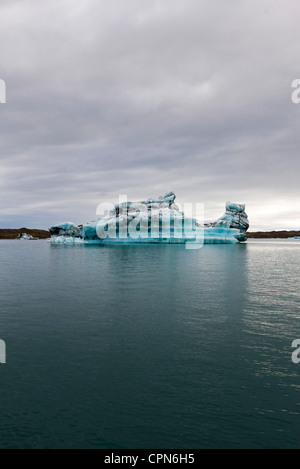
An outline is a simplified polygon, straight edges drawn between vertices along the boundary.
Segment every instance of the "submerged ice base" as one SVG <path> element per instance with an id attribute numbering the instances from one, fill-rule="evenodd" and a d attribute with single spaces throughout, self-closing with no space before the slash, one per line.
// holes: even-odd
<path id="1" fill-rule="evenodd" d="M 57 244 L 169 244 L 186 244 L 191 245 L 214 244 L 232 244 L 247 241 L 246 233 L 249 227 L 248 219 L 244 205 L 227 202 L 226 207 L 226 212 L 218 221 L 211 223 L 205 223 L 181 211 L 175 203 L 176 197 L 174 193 L 170 193 L 163 197 L 150 199 L 145 201 L 132 203 L 128 202 L 122 204 L 109 206 L 98 220 L 84 225 L 77 226 L 70 222 L 50 227 L 51 238 L 50 242 Z"/>

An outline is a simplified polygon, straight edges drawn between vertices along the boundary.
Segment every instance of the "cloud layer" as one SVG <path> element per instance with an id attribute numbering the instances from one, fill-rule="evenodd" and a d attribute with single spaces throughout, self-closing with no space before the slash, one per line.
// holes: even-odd
<path id="1" fill-rule="evenodd" d="M 300 228 L 300 199 L 298 179 L 300 173 L 299 146 L 300 105 L 291 104 L 292 81 L 300 76 L 298 51 L 300 3 L 296 0 L 226 0 L 88 0 L 84 2 L 77 0 L 2 0 L 0 6 L 1 23 L 0 38 L 0 77 L 7 83 L 7 104 L 0 107 L 0 227 L 46 227 L 69 219 L 77 223 L 93 220 L 99 202 L 118 199 L 119 194 L 128 194 L 129 199 L 142 199 L 174 190 L 181 202 L 206 202 L 206 218 L 216 218 L 223 213 L 225 200 L 247 203 L 252 228 Z"/>

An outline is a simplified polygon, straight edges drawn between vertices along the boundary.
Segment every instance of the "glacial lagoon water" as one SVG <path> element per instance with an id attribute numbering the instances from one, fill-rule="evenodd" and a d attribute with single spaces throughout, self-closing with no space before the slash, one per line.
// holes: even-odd
<path id="1" fill-rule="evenodd" d="M 0 448 L 97 448 L 114 449 L 283 448 L 300 448 L 300 366 L 292 363 L 292 341 L 300 338 L 300 240 L 282 241 L 254 241 L 241 245 L 223 245 L 205 246 L 200 250 L 187 251 L 181 246 L 55 246 L 43 241 L 0 241 L 0 339 L 5 340 L 7 348 L 7 365 L 0 365 Z"/>

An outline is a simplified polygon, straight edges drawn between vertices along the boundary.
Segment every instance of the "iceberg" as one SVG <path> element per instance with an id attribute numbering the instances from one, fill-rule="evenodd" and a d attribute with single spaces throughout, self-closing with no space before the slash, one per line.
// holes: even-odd
<path id="1" fill-rule="evenodd" d="M 206 224 L 206 228 L 220 228 L 222 227 L 230 229 L 235 229 L 239 231 L 239 233 L 236 237 L 237 241 L 242 242 L 247 241 L 246 233 L 249 228 L 249 222 L 248 217 L 245 211 L 247 205 L 243 204 L 238 204 L 227 202 L 226 205 L 226 210 L 225 214 L 214 223 L 210 224 Z"/>
<path id="2" fill-rule="evenodd" d="M 19 240 L 39 240 L 39 238 L 35 237 L 33 237 L 33 236 L 26 233 L 20 233 L 17 237 L 16 239 Z"/>
<path id="3" fill-rule="evenodd" d="M 215 222 L 205 224 L 200 212 L 200 217 L 195 216 L 190 204 L 186 204 L 188 211 L 183 210 L 175 203 L 176 195 L 171 192 L 162 197 L 152 198 L 138 202 L 122 202 L 116 205 L 106 204 L 99 206 L 97 213 L 99 218 L 95 221 L 79 226 L 69 222 L 52 226 L 49 230 L 51 235 L 49 242 L 56 244 L 185 244 L 189 246 L 208 244 L 231 244 L 247 241 L 246 233 L 249 227 L 249 223 L 245 205 L 226 202 L 226 213 Z"/>

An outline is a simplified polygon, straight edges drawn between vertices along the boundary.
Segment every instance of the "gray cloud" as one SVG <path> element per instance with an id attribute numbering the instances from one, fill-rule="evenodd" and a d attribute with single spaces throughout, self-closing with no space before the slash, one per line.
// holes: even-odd
<path id="1" fill-rule="evenodd" d="M 0 75 L 7 83 L 7 104 L 0 107 L 0 227 L 44 227 L 69 219 L 79 223 L 95 218 L 97 204 L 103 201 L 116 200 L 119 194 L 128 194 L 129 198 L 141 199 L 174 190 L 182 202 L 206 202 L 206 218 L 216 218 L 222 214 L 226 199 L 247 203 L 252 227 L 275 228 L 299 228 L 299 131 L 300 107 L 291 103 L 291 82 L 299 77 L 298 50 L 300 6 L 298 0 L 228 0 L 224 3 L 220 0 L 92 0 L 55 0 L 40 2 L 36 0 L 2 0 L 0 7 L 2 23 L 0 34 Z"/>

